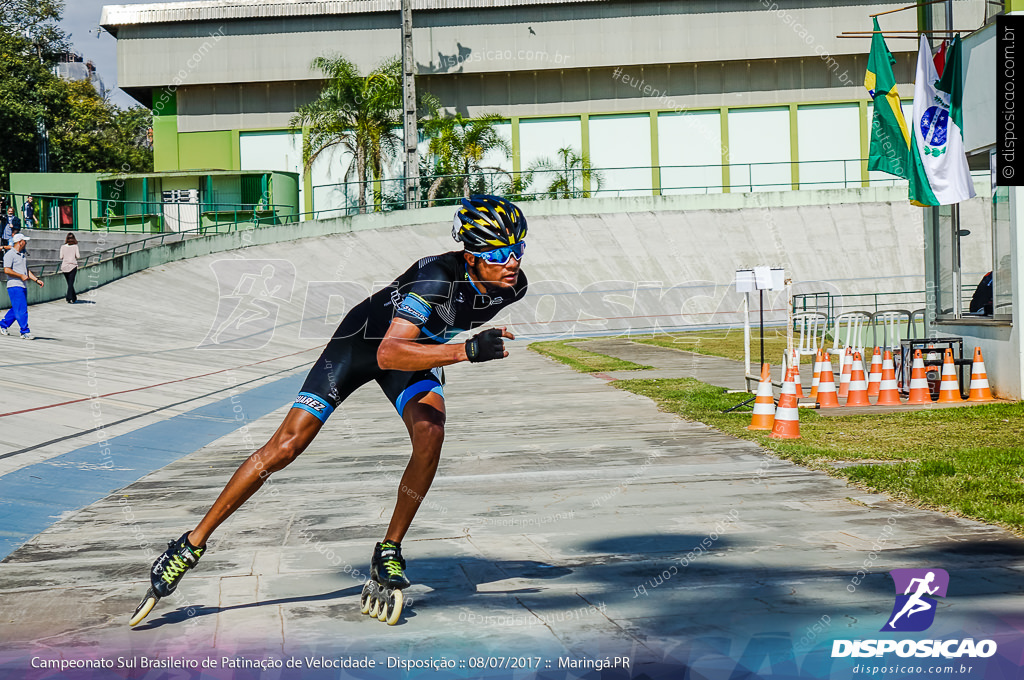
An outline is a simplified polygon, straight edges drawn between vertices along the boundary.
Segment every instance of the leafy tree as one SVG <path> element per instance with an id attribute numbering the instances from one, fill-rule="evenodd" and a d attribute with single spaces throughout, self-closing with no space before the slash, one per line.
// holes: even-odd
<path id="1" fill-rule="evenodd" d="M 557 150 L 555 159 L 542 158 L 532 163 L 527 172 L 532 176 L 539 176 L 547 185 L 543 192 L 552 198 L 567 198 L 590 197 L 592 192 L 598 192 L 603 182 L 603 176 L 599 171 L 593 170 L 589 157 L 570 147 L 564 147 Z"/>
<path id="2" fill-rule="evenodd" d="M 54 168 L 63 172 L 77 172 L 120 171 L 143 172 L 151 171 L 153 163 L 151 144 L 147 136 L 152 120 L 150 111 L 141 107 L 122 110 L 99 95 L 88 79 L 63 84 L 63 102 L 60 119 L 50 130 L 51 153 Z"/>
<path id="3" fill-rule="evenodd" d="M 152 153 L 148 133 L 151 123 L 150 111 L 139 107 L 123 110 L 112 104 L 87 81 L 68 83 L 54 75 L 53 68 L 59 56 L 69 49 L 67 38 L 56 24 L 64 8 L 62 0 L 0 0 L 0 129 L 5 132 L 0 156 L 0 188 L 9 188 L 9 172 L 29 172 L 38 170 L 40 127 L 44 125 L 50 138 L 50 171 L 74 172 L 115 171 L 128 167 L 137 172 L 152 170 Z"/>
<path id="4" fill-rule="evenodd" d="M 388 59 L 364 78 L 353 63 L 342 57 L 321 56 L 313 59 L 312 66 L 328 78 L 317 99 L 301 106 L 290 122 L 293 127 L 309 127 L 303 142 L 303 159 L 306 171 L 326 151 L 339 146 L 352 155 L 353 159 L 344 175 L 347 182 L 355 174 L 357 182 L 359 212 L 366 212 L 367 181 L 382 179 L 385 163 L 395 157 L 401 148 L 402 103 L 401 62 L 398 58 Z"/>
<path id="5" fill-rule="evenodd" d="M 429 205 L 433 205 L 445 182 L 453 183 L 452 179 L 458 181 L 463 197 L 469 197 L 472 177 L 487 171 L 505 172 L 502 168 L 483 166 L 483 159 L 494 150 L 501 151 L 507 159 L 511 156 L 511 145 L 497 133 L 495 126 L 504 120 L 499 114 L 488 114 L 472 119 L 464 118 L 460 113 L 452 117 L 433 118 L 424 122 L 423 129 L 430 138 L 428 150 L 435 160 L 433 172 L 436 176 L 430 185 L 427 198 Z M 442 197 L 454 197 L 451 186 L 449 191 L 442 193 Z M 482 175 L 477 183 L 483 185 Z"/>
<path id="6" fill-rule="evenodd" d="M 6 35 L 19 37 L 32 47 L 37 60 L 51 65 L 56 62 L 57 57 L 68 50 L 69 44 L 66 36 L 57 24 L 61 18 L 64 4 L 63 0 L 0 0 L 0 32 Z"/>

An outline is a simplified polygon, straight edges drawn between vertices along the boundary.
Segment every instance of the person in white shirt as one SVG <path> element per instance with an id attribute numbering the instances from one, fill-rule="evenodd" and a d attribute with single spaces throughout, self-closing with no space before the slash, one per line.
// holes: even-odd
<path id="1" fill-rule="evenodd" d="M 59 254 L 62 261 L 60 267 L 61 274 L 63 273 L 67 283 L 67 291 L 65 297 L 67 303 L 72 304 L 77 303 L 77 295 L 74 287 L 78 264 L 78 260 L 81 256 L 75 235 L 73 233 L 69 233 L 66 238 L 65 244 L 61 246 Z"/>
<path id="2" fill-rule="evenodd" d="M 7 285 L 7 291 L 12 306 L 0 322 L 0 335 L 10 335 L 9 327 L 16 321 L 19 325 L 22 339 L 34 340 L 28 325 L 28 315 L 26 289 L 26 282 L 31 280 L 43 288 L 44 282 L 29 271 L 26 263 L 25 247 L 29 238 L 17 233 L 11 240 L 11 245 L 4 255 L 3 259 L 4 271 L 8 278 Z"/>

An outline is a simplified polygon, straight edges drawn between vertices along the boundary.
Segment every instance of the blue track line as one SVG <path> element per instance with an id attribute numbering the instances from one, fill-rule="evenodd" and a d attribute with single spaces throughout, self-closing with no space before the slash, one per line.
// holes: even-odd
<path id="1" fill-rule="evenodd" d="M 60 519 L 65 513 L 78 511 L 118 490 L 259 418 L 290 403 L 301 386 L 306 374 L 301 372 L 248 390 L 114 438 L 79 448 L 62 455 L 22 468 L 0 477 L 0 561 Z M 244 421 L 236 418 L 236 406 L 240 406 Z"/>

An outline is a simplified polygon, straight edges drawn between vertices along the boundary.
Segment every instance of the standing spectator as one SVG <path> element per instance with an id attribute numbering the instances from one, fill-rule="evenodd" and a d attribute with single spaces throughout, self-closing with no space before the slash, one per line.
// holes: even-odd
<path id="1" fill-rule="evenodd" d="M 22 207 L 23 219 L 23 226 L 26 230 L 36 228 L 35 211 L 35 207 L 33 203 L 33 197 L 30 195 L 26 197 L 25 202 Z"/>
<path id="2" fill-rule="evenodd" d="M 978 315 L 992 316 L 994 311 L 993 302 L 992 277 L 992 272 L 988 271 L 983 277 L 977 286 L 972 298 L 969 308 L 969 313 Z"/>
<path id="3" fill-rule="evenodd" d="M 73 233 L 69 233 L 66 238 L 65 244 L 61 246 L 60 251 L 61 262 L 60 271 L 63 273 L 67 283 L 67 290 L 65 298 L 68 303 L 77 303 L 77 295 L 74 287 L 78 264 L 77 260 L 81 257 L 76 237 Z"/>
<path id="4" fill-rule="evenodd" d="M 16 215 L 13 206 L 9 206 L 7 210 L 7 214 L 2 220 L 3 227 L 2 236 L 0 236 L 0 247 L 7 250 L 12 244 L 12 240 L 14 235 L 20 232 L 21 226 L 21 221 Z"/>
<path id="5" fill-rule="evenodd" d="M 10 335 L 9 328 L 16 321 L 18 322 L 22 339 L 31 340 L 35 339 L 31 333 L 28 324 L 27 292 L 25 282 L 30 280 L 43 287 L 44 283 L 28 270 L 26 258 L 24 251 L 29 238 L 17 233 L 12 239 L 10 248 L 5 254 L 3 260 L 5 273 L 8 277 L 7 290 L 11 303 L 11 308 L 0 322 L 0 335 Z"/>

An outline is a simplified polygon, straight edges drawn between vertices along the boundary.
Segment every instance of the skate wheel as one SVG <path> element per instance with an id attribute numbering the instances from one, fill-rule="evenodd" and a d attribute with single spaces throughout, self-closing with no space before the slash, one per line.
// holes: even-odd
<path id="1" fill-rule="evenodd" d="M 135 611 L 135 612 L 129 622 L 129 626 L 133 627 L 142 621 L 152 610 L 159 599 L 149 591 Z"/>
<path id="2" fill-rule="evenodd" d="M 379 601 L 378 614 L 377 619 L 382 622 L 386 621 L 388 618 L 388 614 L 390 595 L 389 597 L 390 591 L 383 588 L 378 594 Z"/>
<path id="3" fill-rule="evenodd" d="M 380 602 L 379 595 L 375 592 L 370 599 L 370 604 L 368 612 L 369 616 L 376 618 L 378 617 L 379 613 Z"/>
<path id="4" fill-rule="evenodd" d="M 360 597 L 360 612 L 367 615 L 370 611 L 372 602 L 375 598 L 375 583 L 369 580 L 363 587 Z"/>
<path id="5" fill-rule="evenodd" d="M 388 625 L 396 625 L 401 615 L 404 602 L 404 597 L 401 590 L 394 590 L 390 597 L 387 609 L 388 614 L 384 619 Z"/>

